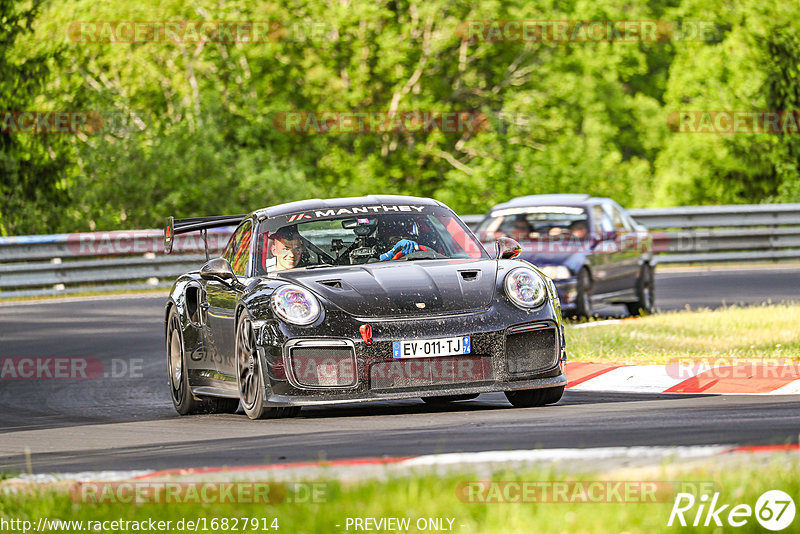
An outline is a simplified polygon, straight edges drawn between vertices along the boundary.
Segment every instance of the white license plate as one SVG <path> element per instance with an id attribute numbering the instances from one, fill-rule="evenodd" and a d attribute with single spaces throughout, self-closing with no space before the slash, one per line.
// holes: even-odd
<path id="1" fill-rule="evenodd" d="M 467 354 L 471 353 L 471 341 L 470 336 L 459 336 L 457 337 L 441 338 L 425 340 L 405 340 L 393 342 L 393 358 L 397 359 L 402 358 L 420 358 Z"/>

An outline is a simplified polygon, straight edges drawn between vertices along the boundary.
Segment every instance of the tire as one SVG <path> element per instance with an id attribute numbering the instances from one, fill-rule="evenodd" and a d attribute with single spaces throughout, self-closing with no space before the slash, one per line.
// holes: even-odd
<path id="1" fill-rule="evenodd" d="M 239 403 L 238 399 L 207 397 L 196 398 L 192 394 L 186 370 L 186 357 L 183 343 L 181 323 L 177 309 L 173 306 L 168 314 L 166 346 L 169 382 L 172 402 L 177 412 L 181 415 L 219 413 L 234 413 L 238 408 Z"/>
<path id="2" fill-rule="evenodd" d="M 593 309 L 591 299 L 591 291 L 592 287 L 591 278 L 587 269 L 585 268 L 581 268 L 577 277 L 577 291 L 575 308 L 575 312 L 578 317 L 591 318 L 593 314 Z"/>
<path id="3" fill-rule="evenodd" d="M 647 315 L 653 313 L 655 309 L 654 302 L 655 302 L 654 283 L 654 271 L 652 266 L 648 264 L 643 264 L 636 284 L 636 291 L 637 301 L 625 304 L 631 316 Z"/>
<path id="4" fill-rule="evenodd" d="M 557 403 L 562 397 L 564 390 L 564 386 L 528 390 L 506 391 L 505 394 L 509 402 L 515 407 L 521 408 L 536 407 Z"/>
<path id="5" fill-rule="evenodd" d="M 247 416 L 252 419 L 295 417 L 300 411 L 301 407 L 271 407 L 266 404 L 265 397 L 265 389 L 262 379 L 260 358 L 256 350 L 255 337 L 251 320 L 249 316 L 245 310 L 240 316 L 237 322 L 235 357 L 237 365 L 237 382 L 241 404 Z"/>
<path id="6" fill-rule="evenodd" d="M 422 400 L 427 404 L 432 405 L 443 405 L 448 404 L 453 402 L 471 400 L 476 398 L 480 395 L 477 393 L 472 394 L 451 395 L 445 396 L 423 397 L 422 396 Z"/>

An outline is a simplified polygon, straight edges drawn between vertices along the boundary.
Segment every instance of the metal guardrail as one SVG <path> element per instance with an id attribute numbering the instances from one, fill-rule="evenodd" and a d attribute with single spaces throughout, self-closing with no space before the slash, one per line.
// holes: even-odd
<path id="1" fill-rule="evenodd" d="M 780 204 L 709 206 L 694 206 L 688 207 L 628 210 L 630 214 L 640 223 L 648 227 L 653 235 L 659 263 L 695 263 L 779 261 L 800 260 L 800 203 Z"/>
<path id="2" fill-rule="evenodd" d="M 171 256 L 163 256 L 163 234 L 161 230 L 126 231 L 29 236 L 0 237 L 0 298 L 63 294 L 93 290 L 122 289 L 126 290 L 169 287 L 176 276 L 198 267 L 205 260 L 203 243 L 200 235 L 190 234 L 178 236 Z M 774 261 L 800 260 L 800 204 L 709 206 L 629 210 L 632 216 L 651 230 L 659 263 L 686 263 Z M 209 247 L 212 251 L 221 251 L 228 238 L 231 229 L 219 229 L 208 233 Z M 466 215 L 461 218 L 473 229 L 482 219 L 483 215 Z"/>

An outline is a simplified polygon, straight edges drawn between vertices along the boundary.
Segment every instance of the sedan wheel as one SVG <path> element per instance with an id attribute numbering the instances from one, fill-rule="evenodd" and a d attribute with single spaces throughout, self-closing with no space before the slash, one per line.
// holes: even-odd
<path id="1" fill-rule="evenodd" d="M 591 286 L 592 288 L 591 278 L 588 271 L 583 267 L 578 273 L 577 282 L 576 311 L 576 315 L 580 317 L 591 318 L 593 314 L 593 309 L 591 299 Z"/>
<path id="2" fill-rule="evenodd" d="M 655 311 L 654 276 L 653 267 L 648 264 L 643 264 L 637 281 L 636 290 L 637 301 L 626 304 L 628 310 L 630 315 L 635 316 L 646 314 L 650 314 Z"/>
<path id="3" fill-rule="evenodd" d="M 255 336 L 251 320 L 245 311 L 239 318 L 236 334 L 236 346 L 237 380 L 241 404 L 248 417 L 252 419 L 288 417 L 293 417 L 299 413 L 301 407 L 269 407 L 265 400 L 266 394 L 262 378 L 260 358 L 256 349 Z"/>

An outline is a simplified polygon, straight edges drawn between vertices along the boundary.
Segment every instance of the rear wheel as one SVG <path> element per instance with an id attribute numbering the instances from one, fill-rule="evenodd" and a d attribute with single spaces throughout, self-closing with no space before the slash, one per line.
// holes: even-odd
<path id="1" fill-rule="evenodd" d="M 521 408 L 536 407 L 557 403 L 562 397 L 564 390 L 564 386 L 527 390 L 507 391 L 505 394 L 508 400 L 513 406 Z"/>
<path id="2" fill-rule="evenodd" d="M 243 312 L 238 320 L 236 334 L 236 346 L 237 380 L 241 404 L 248 417 L 252 419 L 289 417 L 296 416 L 300 411 L 300 407 L 269 407 L 265 400 L 265 389 L 262 378 L 260 359 L 256 349 L 255 337 L 252 323 L 247 312 Z"/>
<path id="3" fill-rule="evenodd" d="M 636 290 L 637 301 L 625 304 L 631 316 L 636 316 L 644 314 L 650 314 L 654 312 L 654 276 L 653 267 L 648 264 L 643 264 L 637 279 Z"/>
<path id="4" fill-rule="evenodd" d="M 453 402 L 471 400 L 476 398 L 480 395 L 476 393 L 472 394 L 452 395 L 444 396 L 426 397 L 422 397 L 422 400 L 426 403 L 432 405 L 441 405 L 448 404 Z"/>
<path id="5" fill-rule="evenodd" d="M 591 299 L 592 282 L 588 270 L 582 267 L 578 273 L 577 280 L 576 311 L 576 315 L 580 317 L 590 318 L 593 314 L 593 309 Z"/>
<path id="6" fill-rule="evenodd" d="M 203 397 L 195 398 L 192 394 L 186 366 L 186 357 L 183 343 L 181 321 L 177 310 L 173 305 L 168 316 L 166 345 L 169 380 L 172 401 L 177 412 L 182 415 L 209 413 L 232 413 L 237 410 L 239 403 L 238 399 L 233 399 L 209 397 Z"/>

